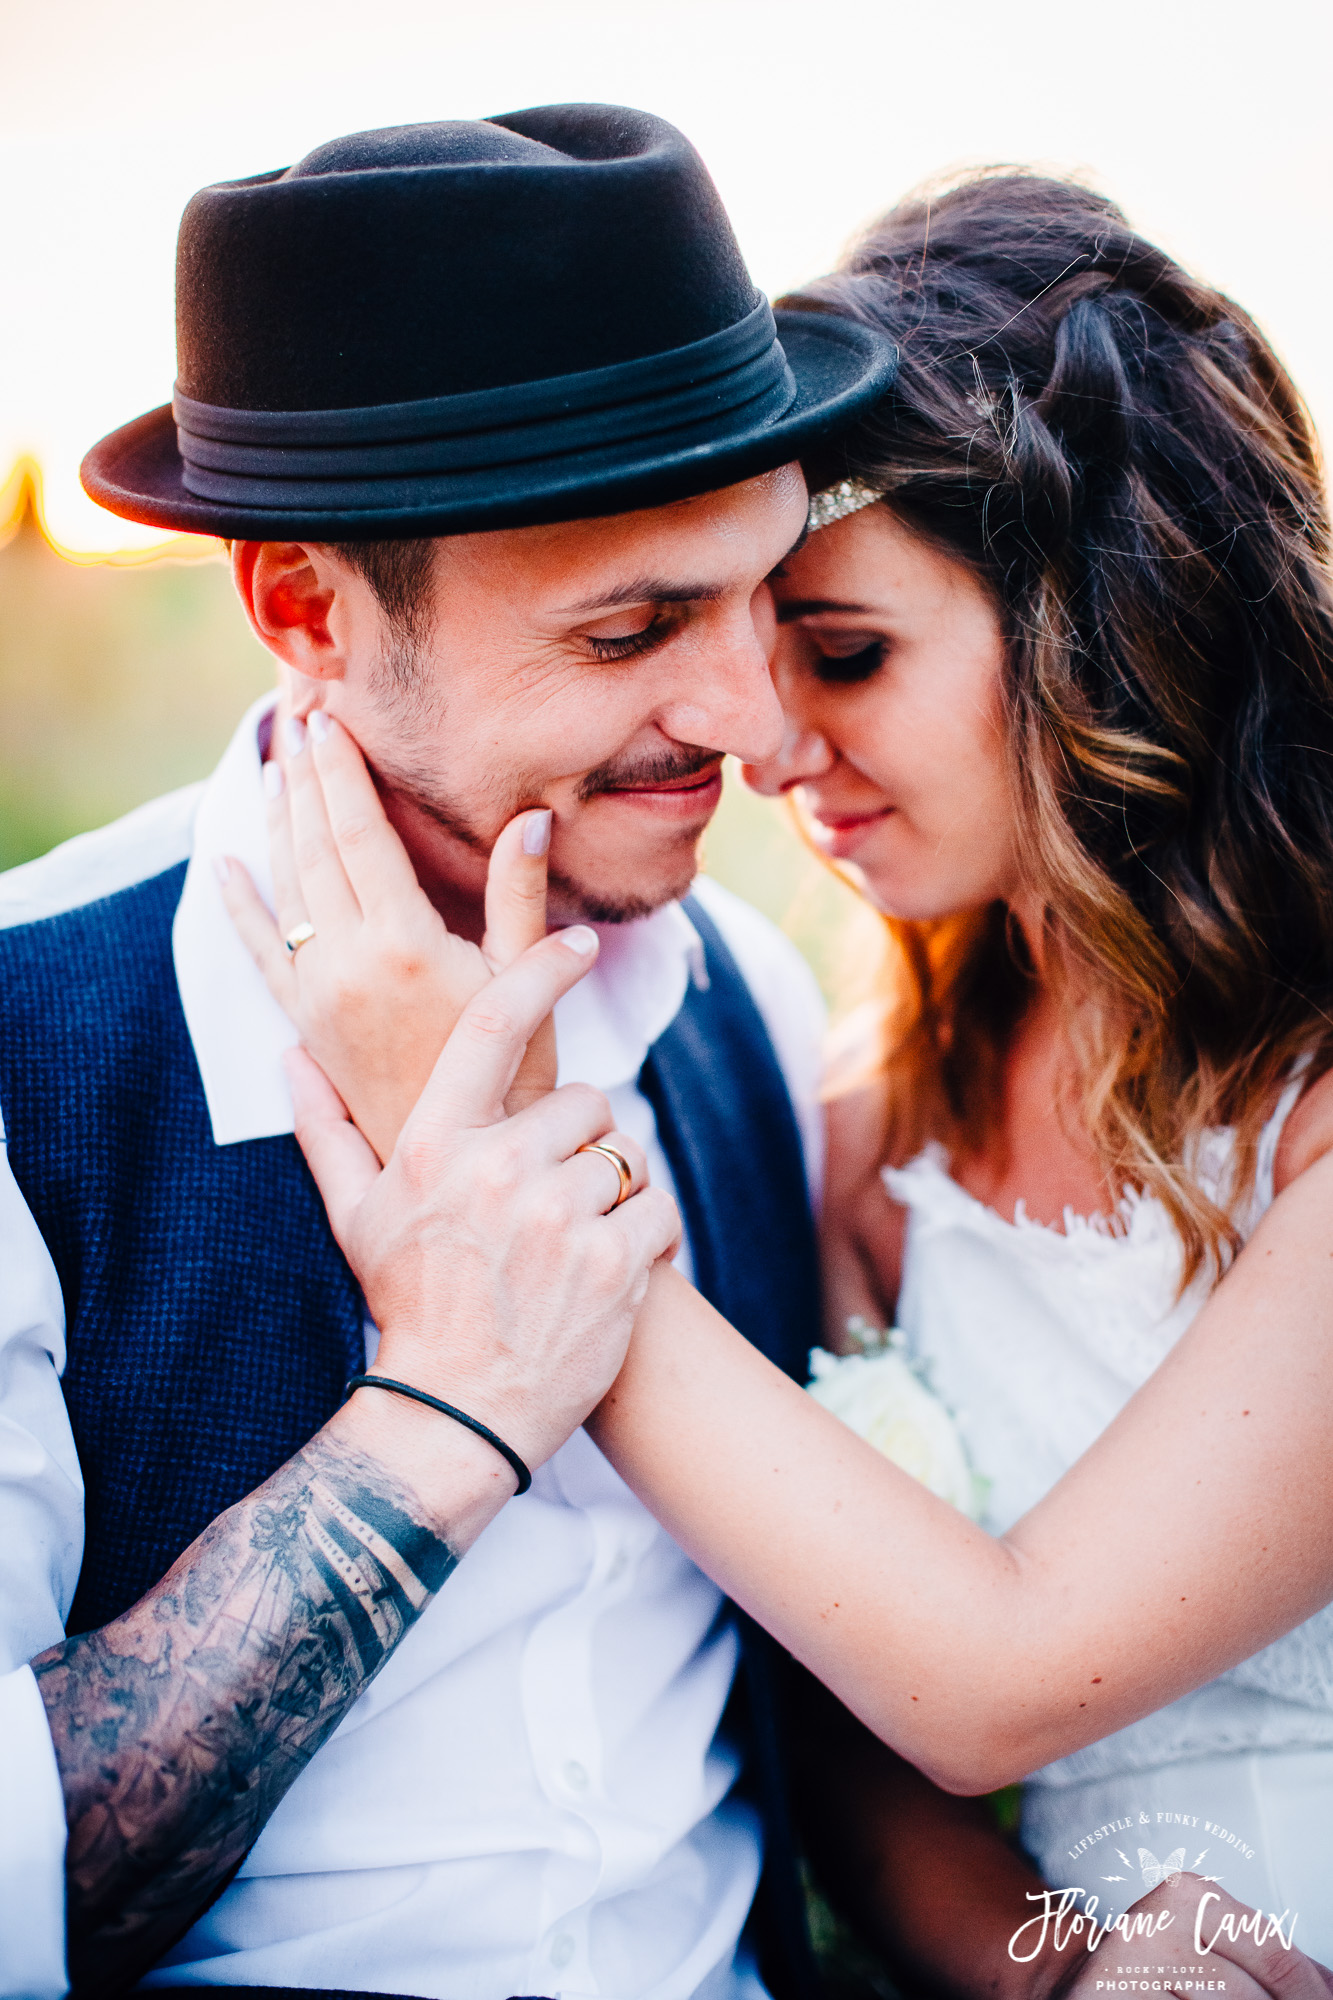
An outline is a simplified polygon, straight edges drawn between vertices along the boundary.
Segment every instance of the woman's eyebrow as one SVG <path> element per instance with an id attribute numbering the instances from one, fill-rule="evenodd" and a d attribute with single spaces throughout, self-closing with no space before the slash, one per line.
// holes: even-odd
<path id="1" fill-rule="evenodd" d="M 876 616 L 874 608 L 860 603 L 828 599 L 783 600 L 777 607 L 777 623 L 784 624 L 805 616 L 827 613 L 847 613 L 866 616 Z"/>

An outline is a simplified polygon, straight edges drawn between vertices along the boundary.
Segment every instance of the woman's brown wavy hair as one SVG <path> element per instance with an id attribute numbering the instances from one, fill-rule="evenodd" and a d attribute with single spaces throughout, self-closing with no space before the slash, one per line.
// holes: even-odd
<path id="1" fill-rule="evenodd" d="M 784 304 L 836 310 L 882 328 L 902 350 L 894 393 L 810 475 L 814 486 L 851 474 L 879 487 L 902 520 L 972 565 L 991 585 L 1006 627 L 1008 736 L 1021 848 L 1047 913 L 1045 947 L 1076 1041 L 1082 1118 L 1111 1179 L 1159 1194 L 1181 1231 L 1187 1279 L 1209 1259 L 1224 1267 L 1238 1240 L 1232 1218 L 1208 1200 L 1188 1169 L 1206 1127 L 1239 1128 L 1231 1211 L 1253 1181 L 1256 1136 L 1294 1059 L 1311 1049 L 1322 1068 L 1333 1054 L 1333 624 L 1327 513 L 1313 428 L 1288 375 L 1250 317 L 1137 234 L 1112 202 L 1080 185 L 1006 168 L 901 203 L 868 230 L 835 273 Z M 978 1146 L 995 1133 L 1003 1045 L 1021 1006 L 1026 976 L 1001 908 L 926 923 L 891 920 L 884 1063 L 889 1082 L 888 1156 L 902 1158 L 932 1134 Z"/>

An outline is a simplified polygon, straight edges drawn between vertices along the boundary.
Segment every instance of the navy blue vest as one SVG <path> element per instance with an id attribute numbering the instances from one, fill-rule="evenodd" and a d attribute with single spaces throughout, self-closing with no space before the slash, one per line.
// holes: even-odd
<path id="1" fill-rule="evenodd" d="M 170 931 L 184 876 L 183 865 L 102 901 L 0 934 L 0 1093 L 14 1174 L 55 1262 L 67 1313 L 66 1399 L 87 1487 L 87 1547 L 68 1630 L 91 1630 L 115 1617 L 156 1581 L 211 1520 L 273 1474 L 337 1409 L 346 1377 L 364 1364 L 362 1301 L 292 1136 L 216 1147 L 175 980 Z M 710 985 L 690 990 L 678 1016 L 650 1052 L 641 1075 L 676 1182 L 701 1291 L 758 1347 L 799 1380 L 819 1322 L 815 1252 L 798 1131 L 780 1070 L 756 1007 L 716 927 L 693 901 L 689 912 L 704 941 Z M 764 1969 L 776 1993 L 812 1991 L 781 1764 L 778 1663 L 770 1641 L 747 1624 L 744 1651 L 754 1782 L 768 1828 Z"/>

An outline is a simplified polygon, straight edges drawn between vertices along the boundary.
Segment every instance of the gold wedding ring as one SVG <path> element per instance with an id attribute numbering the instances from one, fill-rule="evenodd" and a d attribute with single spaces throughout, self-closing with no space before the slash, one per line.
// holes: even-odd
<path id="1" fill-rule="evenodd" d="M 284 940 L 286 952 L 293 959 L 302 946 L 314 939 L 316 934 L 314 925 L 308 921 L 304 921 L 293 929 Z"/>
<path id="2" fill-rule="evenodd" d="M 608 1213 L 623 1202 L 632 1193 L 634 1176 L 629 1163 L 616 1148 L 604 1142 L 589 1142 L 576 1149 L 578 1153 L 603 1155 L 616 1170 L 619 1182 L 617 1194 Z"/>

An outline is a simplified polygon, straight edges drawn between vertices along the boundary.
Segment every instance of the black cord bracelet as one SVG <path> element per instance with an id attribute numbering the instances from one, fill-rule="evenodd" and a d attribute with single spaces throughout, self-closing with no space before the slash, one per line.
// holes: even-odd
<path id="1" fill-rule="evenodd" d="M 344 1392 L 344 1402 L 358 1387 L 377 1387 L 396 1393 L 429 1407 L 461 1424 L 493 1447 L 508 1463 L 517 1476 L 516 1498 L 528 1491 L 532 1483 L 532 1474 L 518 1454 L 484 1424 L 457 1408 L 411 1385 L 376 1374 L 357 1374 L 348 1379 Z"/>

